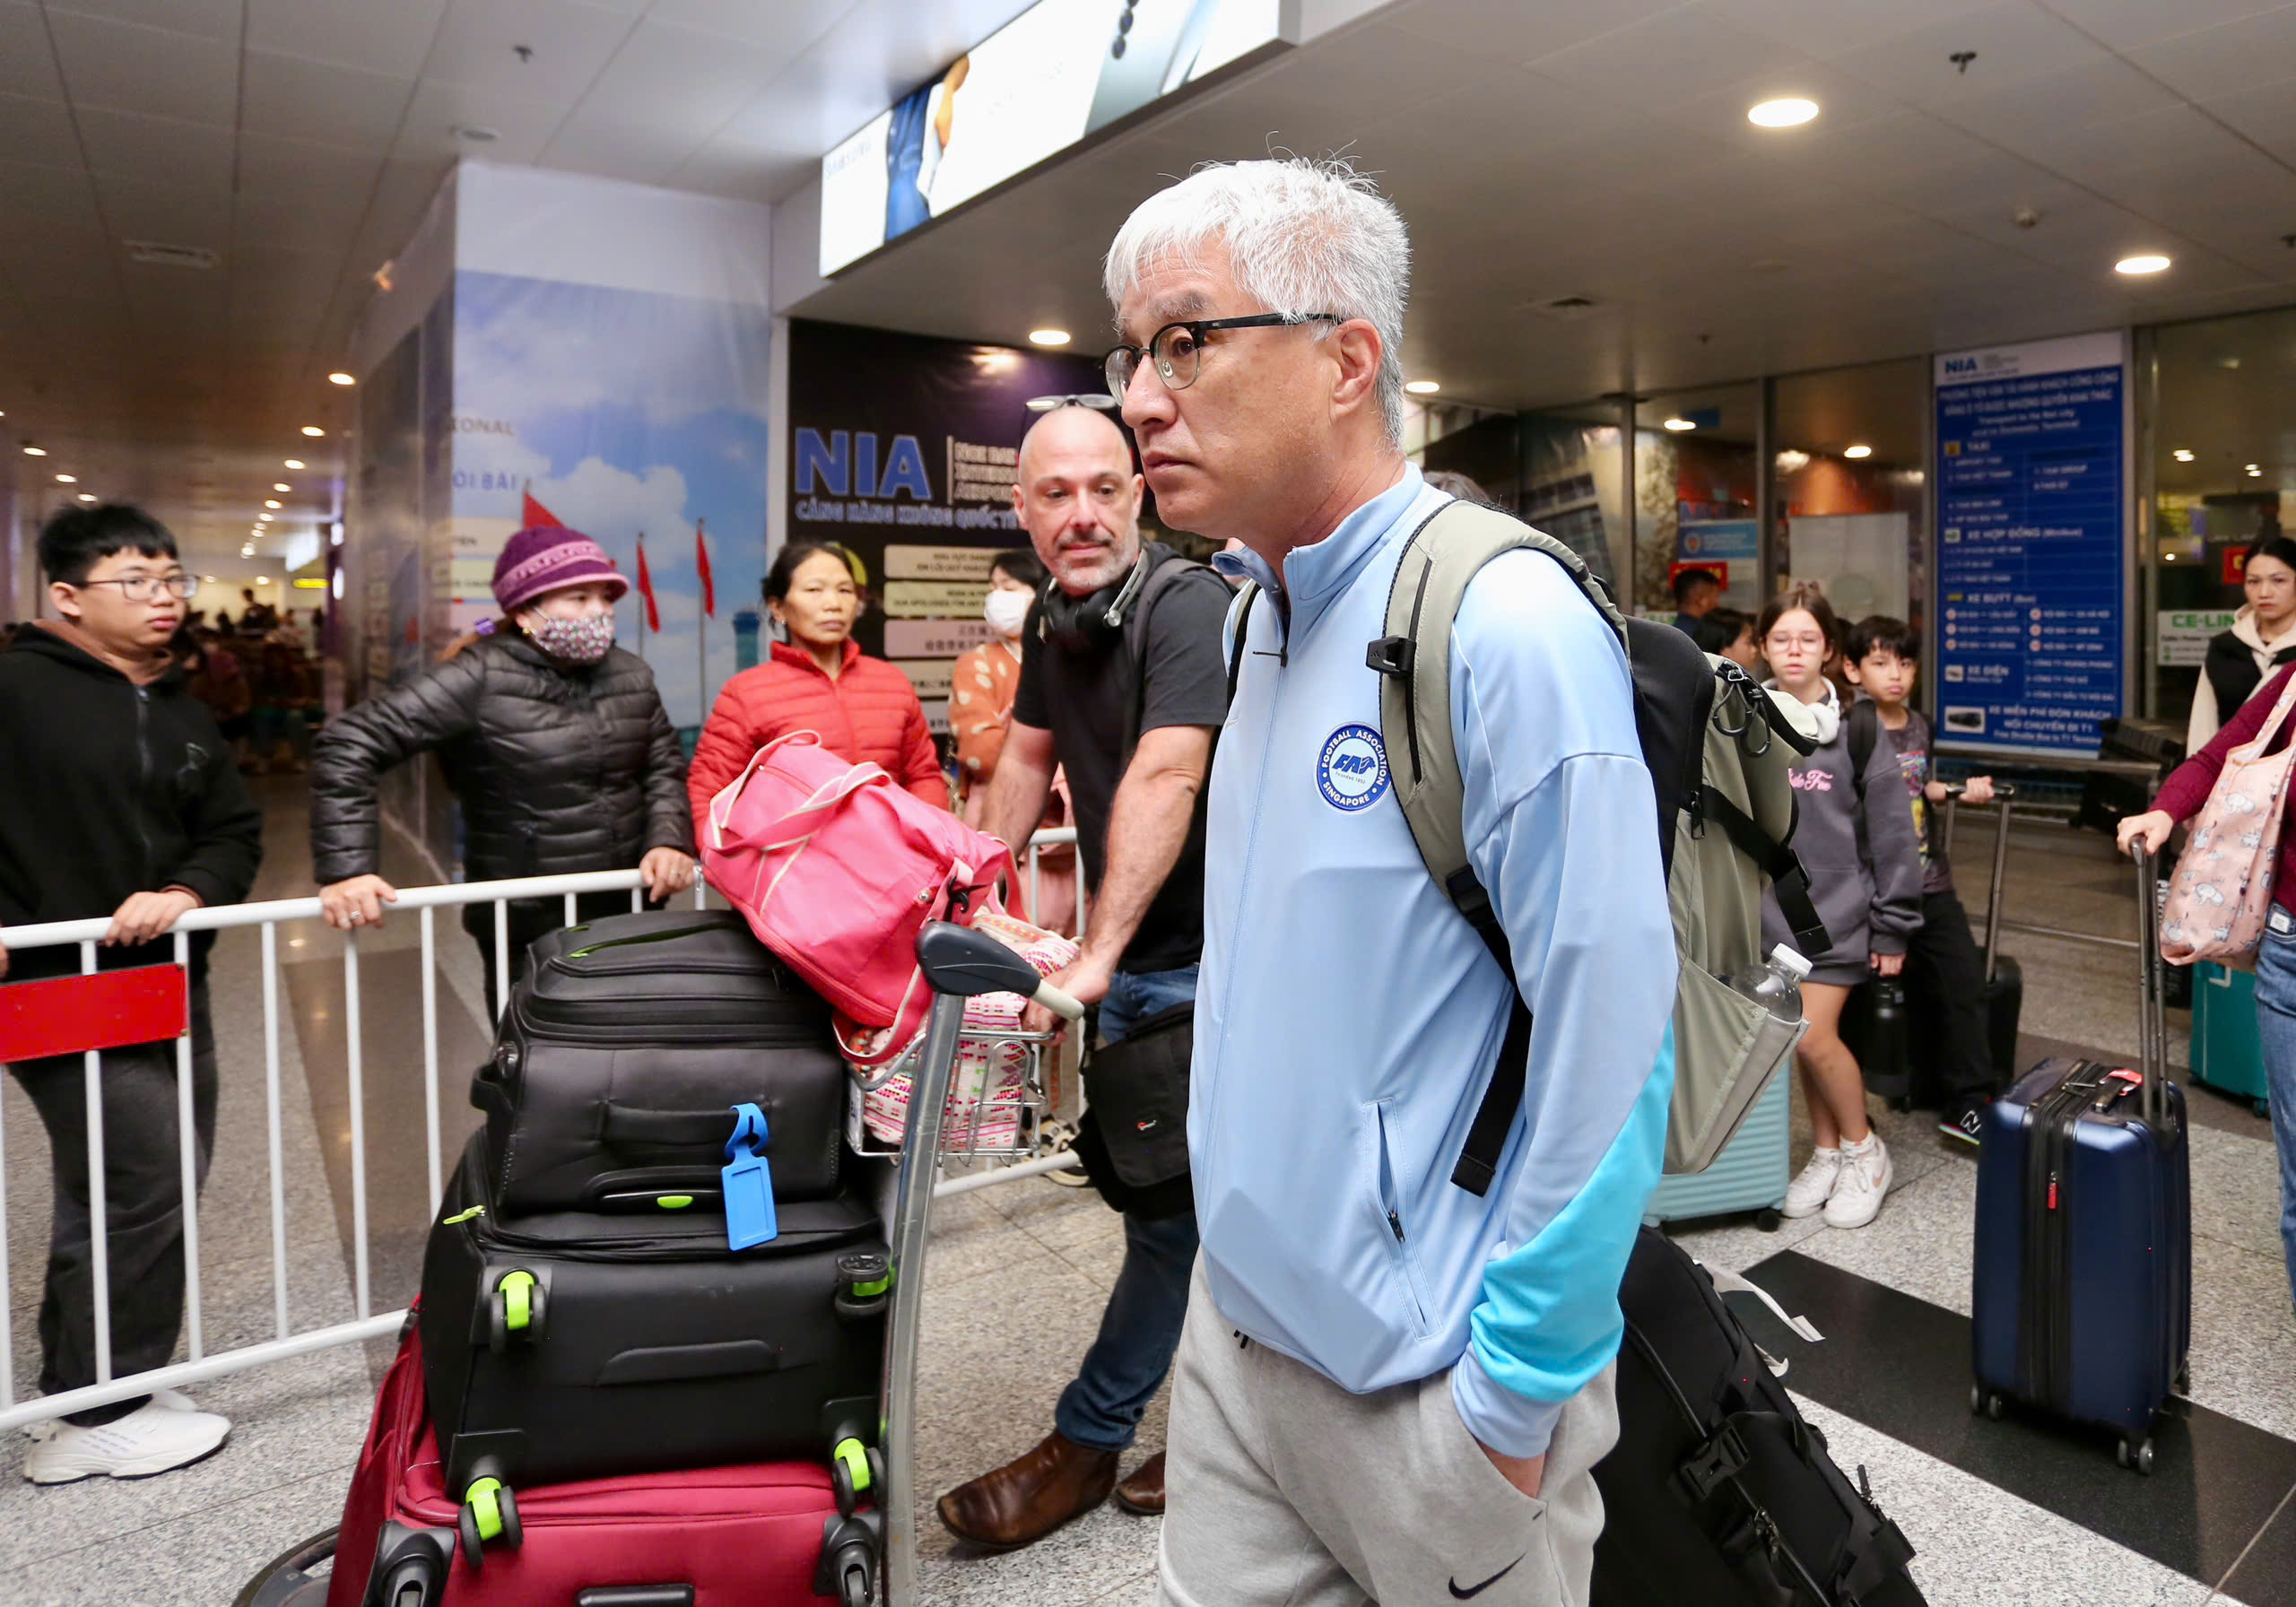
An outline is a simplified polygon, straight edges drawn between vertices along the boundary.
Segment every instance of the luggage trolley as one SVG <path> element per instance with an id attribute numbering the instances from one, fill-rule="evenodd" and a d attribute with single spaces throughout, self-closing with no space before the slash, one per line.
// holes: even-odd
<path id="1" fill-rule="evenodd" d="M 1049 1099 L 1043 1081 L 1044 1047 L 1056 1035 L 965 1031 L 966 1000 L 987 993 L 1015 992 L 1076 1021 L 1083 1007 L 1046 982 L 1022 957 L 984 934 L 938 923 L 918 935 L 918 957 L 935 995 L 921 1045 L 884 1074 L 907 1071 L 912 1078 L 907 1132 L 899 1153 L 878 1156 L 887 1175 L 881 1197 L 890 1249 L 890 1305 L 874 1449 L 853 1440 L 839 1445 L 831 1464 L 841 1516 L 825 1531 L 815 1593 L 850 1607 L 915 1607 L 918 1601 L 915 1454 L 918 1338 L 922 1316 L 923 1268 L 939 1170 L 947 1159 L 993 1160 L 1036 1157 Z M 332 1530 L 292 1548 L 263 1568 L 237 1596 L 235 1607 L 324 1607 L 336 1536 Z M 961 1054 L 968 1047 L 990 1049 L 1014 1043 L 1026 1052 L 1019 1093 L 961 1101 L 956 1134 L 949 1133 L 949 1095 Z M 454 1566 L 451 1554 L 434 1562 L 412 1559 L 425 1577 L 369 1582 L 389 1607 L 441 1600 Z M 1015 1125 L 1009 1142 L 996 1142 L 989 1122 L 1009 1109 Z M 599 1580 L 596 1594 L 610 1594 L 617 1582 Z M 367 1569 L 369 1559 L 348 1563 Z"/>

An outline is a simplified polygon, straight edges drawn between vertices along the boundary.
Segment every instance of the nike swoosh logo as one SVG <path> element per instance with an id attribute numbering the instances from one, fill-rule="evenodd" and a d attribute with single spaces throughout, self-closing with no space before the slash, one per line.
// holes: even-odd
<path id="1" fill-rule="evenodd" d="M 1515 1561 L 1479 1584 L 1463 1589 L 1453 1577 L 1448 1583 L 1449 1594 L 1455 1599 L 1464 1601 L 1478 1595 L 1507 1576 L 1524 1558 L 1518 1557 Z"/>

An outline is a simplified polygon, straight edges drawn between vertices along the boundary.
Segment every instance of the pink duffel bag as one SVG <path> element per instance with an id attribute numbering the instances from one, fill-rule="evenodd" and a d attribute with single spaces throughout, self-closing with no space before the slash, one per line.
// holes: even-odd
<path id="1" fill-rule="evenodd" d="M 921 1021 L 931 1002 L 916 959 L 917 934 L 930 921 L 969 924 L 974 913 L 991 906 L 996 882 L 1013 870 L 1006 847 L 904 790 L 874 763 L 852 764 L 829 751 L 813 732 L 800 730 L 766 745 L 713 800 L 701 827 L 701 860 L 709 881 L 745 918 L 753 933 L 845 1018 L 864 1027 L 897 1028 Z"/>

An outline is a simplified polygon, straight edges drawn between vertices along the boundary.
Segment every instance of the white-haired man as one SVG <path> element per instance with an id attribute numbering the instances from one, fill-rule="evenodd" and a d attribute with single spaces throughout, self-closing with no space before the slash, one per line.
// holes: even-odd
<path id="1" fill-rule="evenodd" d="M 1160 1599 L 1177 1607 L 1584 1602 L 1603 1510 L 1589 1472 L 1617 1438 L 1613 1367 L 1622 1330 L 1616 1290 L 1663 1150 L 1672 1061 L 1663 1051 L 1674 991 L 1674 943 L 1622 648 L 1560 564 L 1530 551 L 1495 559 L 1469 588 L 1453 632 L 1450 715 L 1464 777 L 1465 843 L 1515 957 L 1510 978 L 1430 874 L 1387 782 L 1377 673 L 1367 666 L 1405 541 L 1445 503 L 1400 451 L 1407 237 L 1395 208 L 1339 165 L 1273 161 L 1207 168 L 1140 205 L 1114 240 L 1105 274 L 1121 338 L 1107 366 L 1166 523 L 1248 549 L 1218 559 L 1265 590 L 1244 621 L 1239 683 L 1214 767 L 1208 828 L 1206 931 L 1188 1134 L 1203 1249 L 1176 1373 Z M 1454 1185 L 1453 1166 L 1497 1060 L 1517 987 L 1534 1014 L 1525 1096 L 1486 1193 Z"/>

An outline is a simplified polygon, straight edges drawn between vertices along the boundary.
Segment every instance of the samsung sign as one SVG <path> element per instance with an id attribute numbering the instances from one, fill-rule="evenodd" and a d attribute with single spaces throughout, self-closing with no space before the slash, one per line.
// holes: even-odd
<path id="1" fill-rule="evenodd" d="M 830 274 L 1161 99 L 1258 52 L 1280 39 L 1283 0 L 1042 0 L 835 148 L 823 159 L 820 270 Z"/>

